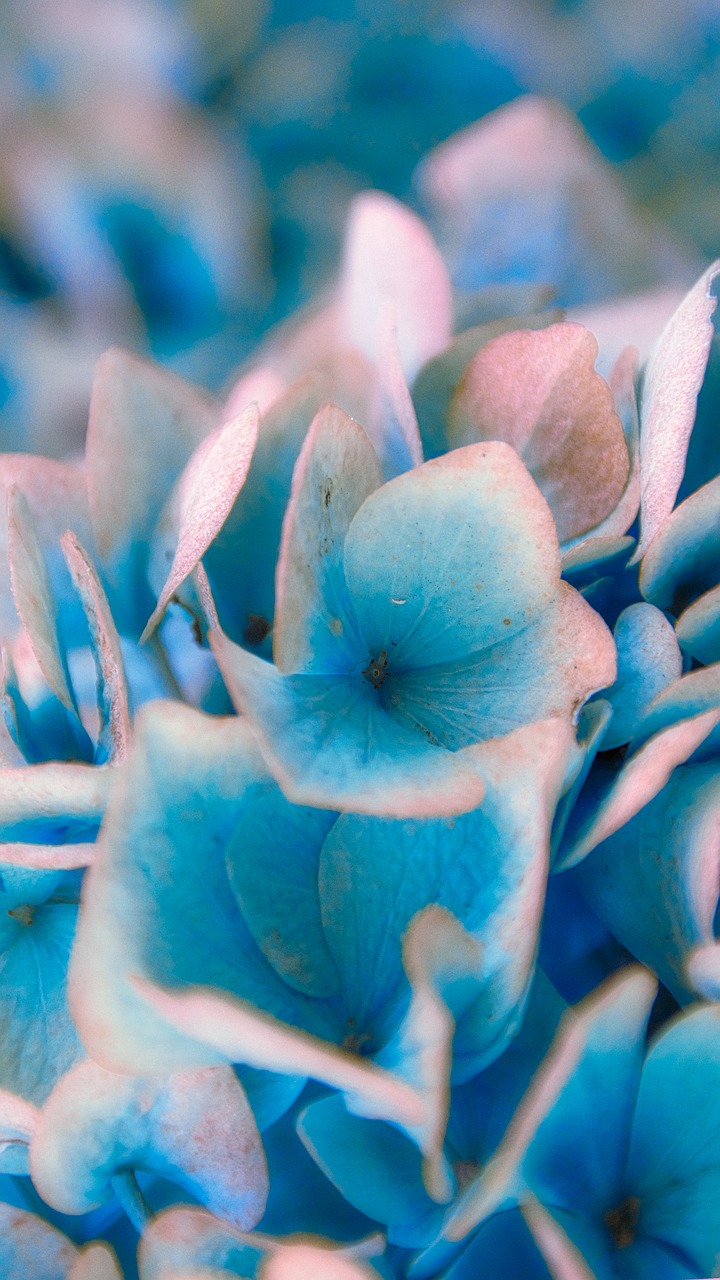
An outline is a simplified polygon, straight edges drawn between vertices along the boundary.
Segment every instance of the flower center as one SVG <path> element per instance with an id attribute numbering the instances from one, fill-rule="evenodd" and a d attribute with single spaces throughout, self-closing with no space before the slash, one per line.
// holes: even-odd
<path id="1" fill-rule="evenodd" d="M 34 916 L 34 906 L 27 904 L 20 904 L 17 906 L 8 910 L 8 915 L 22 924 L 27 926 L 32 925 Z"/>
<path id="2" fill-rule="evenodd" d="M 387 655 L 385 650 L 380 652 L 377 658 L 372 658 L 367 666 L 362 673 L 365 678 L 377 689 L 384 683 L 387 672 Z"/>
<path id="3" fill-rule="evenodd" d="M 481 1165 L 469 1160 L 457 1160 L 453 1165 L 453 1169 L 456 1179 L 458 1192 L 462 1191 L 476 1179 L 480 1173 L 481 1169 Z"/>
<path id="4" fill-rule="evenodd" d="M 640 1199 L 635 1196 L 629 1196 L 615 1208 L 607 1212 L 604 1220 L 615 1246 L 619 1249 L 627 1248 L 635 1239 L 640 1213 Z"/>

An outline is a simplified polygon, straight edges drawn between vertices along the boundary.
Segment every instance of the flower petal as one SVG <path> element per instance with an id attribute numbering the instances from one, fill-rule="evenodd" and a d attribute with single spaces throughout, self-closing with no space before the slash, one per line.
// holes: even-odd
<path id="1" fill-rule="evenodd" d="M 361 677 L 282 675 L 276 668 L 239 648 L 215 627 L 210 634 L 211 645 L 235 705 L 250 719 L 268 767 L 289 799 L 297 804 L 398 817 L 447 815 L 470 810 L 480 803 L 484 789 L 474 764 L 474 747 L 455 754 L 430 744 L 422 734 L 409 732 L 381 708 L 369 683 Z"/>
<path id="2" fill-rule="evenodd" d="M 118 348 L 111 348 L 99 361 L 91 399 L 86 448 L 87 483 L 92 522 L 102 565 L 108 578 L 121 630 L 129 626 L 139 634 L 154 603 L 146 579 L 149 540 L 165 499 L 194 449 L 217 425 L 221 408 L 212 398 L 166 370 Z"/>
<path id="3" fill-rule="evenodd" d="M 467 367 L 451 405 L 448 424 L 448 440 L 451 448 L 484 440 L 502 440 L 516 448 L 551 507 L 561 542 L 589 532 L 616 508 L 629 476 L 629 458 L 621 423 L 615 411 L 609 386 L 593 367 L 599 350 L 594 336 L 580 325 L 564 321 L 541 331 L 521 330 L 502 335 L 483 346 Z"/>
<path id="4" fill-rule="evenodd" d="M 30 1157 L 33 1181 L 46 1202 L 63 1213 L 78 1214 L 87 1212 L 113 1197 L 112 1178 L 125 1168 L 153 1171 L 190 1191 L 214 1212 L 243 1229 L 253 1226 L 262 1215 L 267 1197 L 267 1170 L 257 1127 L 240 1084 L 230 1067 L 215 1067 L 164 1077 L 131 1077 L 112 1074 L 92 1062 L 80 1063 L 60 1080 L 45 1103 L 32 1141 Z"/>
<path id="5" fill-rule="evenodd" d="M 253 404 L 242 413 L 219 427 L 200 444 L 190 458 L 176 484 L 178 512 L 177 541 L 170 570 L 160 593 L 157 603 L 141 637 L 141 643 L 150 636 L 160 620 L 171 598 L 195 567 L 219 533 L 228 517 L 247 476 L 257 438 L 259 419 L 258 407 Z"/>
<path id="6" fill-rule="evenodd" d="M 720 890 L 720 855 L 715 837 L 720 809 L 720 781 L 715 760 L 678 767 L 660 792 L 629 823 L 591 852 L 574 873 L 583 895 L 613 934 L 636 958 L 653 969 L 678 1000 L 692 999 L 693 989 L 685 970 L 692 950 L 713 941 L 713 923 Z"/>
<path id="7" fill-rule="evenodd" d="M 276 580 L 276 621 L 273 642 L 274 659 L 279 669 L 287 673 L 302 671 L 317 673 L 345 672 L 362 658 L 361 644 L 345 581 L 343 565 L 344 542 L 351 521 L 367 496 L 380 486 L 381 478 L 377 456 L 363 429 L 342 410 L 331 404 L 322 408 L 312 422 L 294 471 L 291 497 L 285 517 Z"/>
<path id="8" fill-rule="evenodd" d="M 634 967 L 612 978 L 563 1018 L 547 1059 L 537 1073 L 495 1156 L 480 1176 L 460 1197 L 445 1225 L 443 1234 L 450 1240 L 460 1240 L 524 1182 L 542 1200 L 585 1216 L 610 1208 L 621 1184 L 642 1062 L 646 1026 L 657 985 L 647 972 Z"/>
<path id="9" fill-rule="evenodd" d="M 106 597 L 91 561 L 75 536 L 69 531 L 61 540 L 63 552 L 88 620 L 91 644 L 97 672 L 100 727 L 98 746 L 102 764 L 107 759 L 119 765 L 128 753 L 130 740 L 130 718 L 127 687 L 120 641 Z"/>
<path id="10" fill-rule="evenodd" d="M 253 788 L 269 781 L 247 725 L 237 718 L 212 718 L 177 703 L 147 703 L 136 720 L 134 748 L 119 778 L 101 838 L 102 852 L 84 889 L 84 904 L 70 978 L 71 999 L 79 1029 L 94 1058 L 109 1069 L 138 1073 L 179 1070 L 214 1063 L 219 1059 L 193 1036 L 181 1039 L 149 1010 L 129 981 L 132 973 L 173 988 L 196 984 L 236 993 L 285 1018 L 325 1029 L 326 1022 L 306 998 L 290 989 L 263 957 L 245 923 L 228 880 L 225 856 L 230 836 Z"/>
<path id="11" fill-rule="evenodd" d="M 673 628 L 660 610 L 649 604 L 640 603 L 629 606 L 621 613 L 615 626 L 614 636 L 618 652 L 618 677 L 616 683 L 603 694 L 613 709 L 613 718 L 603 742 L 603 750 L 609 750 L 627 743 L 634 737 L 642 717 L 653 699 L 669 685 L 680 678 L 682 673 L 682 658 Z"/>
<path id="12" fill-rule="evenodd" d="M 345 544 L 345 575 L 371 658 L 385 651 L 389 669 L 406 670 L 454 660 L 475 652 L 535 622 L 556 593 L 560 562 L 556 533 L 549 509 L 514 450 L 503 443 L 475 444 L 433 460 L 396 478 L 369 496 L 352 521 Z"/>
<path id="13" fill-rule="evenodd" d="M 720 264 L 714 263 L 703 274 L 686 296 L 660 335 L 646 367 L 641 402 L 641 535 L 636 554 L 637 560 L 642 557 L 671 514 L 682 480 L 689 442 L 695 420 L 698 396 L 704 377 L 713 336 L 713 316 L 718 302 L 713 287 L 720 271 Z"/>
<path id="14" fill-rule="evenodd" d="M 655 1239 L 688 1259 L 700 1275 L 710 1275 L 716 1266 L 720 1243 L 720 1222 L 716 1211 L 720 1192 L 720 1104 L 720 1007 L 712 1006 L 691 1010 L 671 1022 L 653 1042 L 642 1073 L 628 1161 L 627 1186 L 640 1200 L 639 1233 Z"/>
<path id="15" fill-rule="evenodd" d="M 105 1242 L 98 1242 L 87 1245 L 81 1249 L 74 1263 L 68 1276 L 68 1280 L 122 1280 L 122 1275 L 114 1251 Z"/>
<path id="16" fill-rule="evenodd" d="M 534 623 L 505 638 L 457 661 L 404 672 L 387 678 L 385 706 L 400 724 L 410 729 L 420 727 L 430 740 L 453 751 L 506 734 L 526 723 L 557 717 L 573 718 L 588 695 L 612 683 L 616 673 L 615 649 L 605 623 L 573 588 L 561 581 L 558 594 Z"/>
<path id="17" fill-rule="evenodd" d="M 644 596 L 660 607 L 670 609 L 677 613 L 693 599 L 718 583 L 718 547 L 720 543 L 720 476 L 689 496 L 670 514 L 645 554 L 640 569 L 640 586 Z"/>
<path id="18" fill-rule="evenodd" d="M 388 1237 L 390 1242 L 406 1248 L 422 1248 L 438 1235 L 444 1210 L 429 1198 L 423 1182 L 420 1154 L 415 1144 L 398 1129 L 385 1123 L 361 1118 L 349 1112 L 341 1095 L 335 1094 L 310 1104 L 301 1114 L 297 1122 L 299 1135 L 315 1161 L 346 1199 L 371 1219 L 389 1224 Z"/>
<path id="19" fill-rule="evenodd" d="M 395 304 L 401 363 L 410 382 L 421 364 L 444 347 L 449 339 L 452 327 L 452 310 L 450 284 L 444 263 L 425 226 L 415 214 L 390 196 L 378 191 L 368 191 L 356 196 L 351 205 L 347 227 L 340 287 L 340 321 L 347 344 L 357 348 L 374 362 L 378 359 L 379 323 L 383 304 L 389 297 Z"/>
<path id="20" fill-rule="evenodd" d="M 27 1175 L 29 1171 L 28 1164 L 29 1144 L 37 1126 L 39 1111 L 36 1106 L 16 1094 L 0 1089 L 0 1171 L 4 1174 Z"/>
<path id="21" fill-rule="evenodd" d="M 58 629 L 57 605 L 53 599 L 41 548 L 34 529 L 29 507 L 22 493 L 16 486 L 12 486 L 7 495 L 8 517 L 8 558 L 14 599 L 18 614 L 28 635 L 36 660 L 49 686 L 66 709 L 72 714 L 78 715 L 77 705 L 70 681 L 64 645 Z"/>
<path id="22" fill-rule="evenodd" d="M 71 1280 L 73 1263 L 77 1256 L 77 1249 L 65 1235 L 36 1215 L 6 1204 L 0 1204 L 0 1269 L 6 1280 Z"/>

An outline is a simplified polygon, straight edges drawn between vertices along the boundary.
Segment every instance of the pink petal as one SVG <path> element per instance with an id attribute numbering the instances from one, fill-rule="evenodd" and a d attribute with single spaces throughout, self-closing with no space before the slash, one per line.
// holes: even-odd
<path id="1" fill-rule="evenodd" d="M 445 265 L 425 226 L 416 215 L 391 197 L 380 192 L 368 191 L 357 196 L 352 203 L 347 230 L 340 288 L 341 325 L 348 345 L 355 347 L 374 363 L 378 361 L 380 316 L 386 299 L 391 299 L 396 307 L 400 360 L 410 382 L 421 365 L 448 344 L 452 330 L 452 308 L 450 286 Z"/>
<path id="2" fill-rule="evenodd" d="M 518 451 L 551 506 L 561 542 L 585 534 L 614 510 L 628 480 L 629 460 L 622 426 L 614 408 L 610 387 L 593 369 L 598 350 L 595 338 L 582 326 L 565 322 L 540 330 L 519 330 L 496 337 L 481 348 L 469 364 L 452 401 L 448 424 L 448 441 L 452 448 L 482 440 L 504 440 Z"/>
<path id="3" fill-rule="evenodd" d="M 641 404 L 641 532 L 636 558 L 641 558 L 670 515 L 683 477 L 688 446 L 696 415 L 697 398 L 703 381 L 714 330 L 712 319 L 718 302 L 710 289 L 720 273 L 720 262 L 716 262 L 707 269 L 683 300 L 660 335 L 646 367 Z"/>
<path id="4" fill-rule="evenodd" d="M 190 459 L 178 483 L 180 515 L 176 549 L 170 572 L 160 594 L 157 604 L 141 638 L 141 644 L 152 634 L 172 596 L 192 571 L 222 528 L 245 481 L 256 444 L 260 413 L 256 404 L 252 404 L 236 418 L 226 423 L 200 444 Z"/>
<path id="5" fill-rule="evenodd" d="M 119 765 L 129 750 L 131 732 L 128 693 L 120 642 L 106 597 L 91 561 L 75 536 L 69 531 L 61 540 L 62 549 L 85 612 L 91 632 L 93 651 L 98 670 L 100 691 L 100 744 L 105 748 L 108 758 Z"/>

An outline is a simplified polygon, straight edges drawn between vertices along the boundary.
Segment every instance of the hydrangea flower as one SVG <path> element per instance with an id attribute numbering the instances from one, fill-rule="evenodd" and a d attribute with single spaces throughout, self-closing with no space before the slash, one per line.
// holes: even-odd
<path id="1" fill-rule="evenodd" d="M 641 377 L 632 350 L 597 372 L 598 347 L 585 326 L 547 309 L 547 292 L 525 287 L 454 299 L 447 267 L 422 222 L 391 199 L 372 192 L 355 201 L 338 281 L 324 302 L 265 345 L 224 406 L 169 374 L 116 350 L 102 360 L 93 393 L 84 467 L 2 459 L 8 571 L 0 576 L 0 607 L 6 650 L 0 803 L 3 914 L 0 999 L 0 1194 L 8 1268 L 26 1267 L 23 1238 L 60 1280 L 205 1280 L 210 1276 L 393 1278 L 520 1274 L 568 1277 L 708 1274 L 718 1252 L 716 1127 L 716 1004 L 666 1020 L 673 1003 L 717 995 L 716 777 L 720 706 L 713 648 L 715 455 L 707 440 L 715 390 L 714 266 L 676 311 Z M 664 982 L 652 1016 L 660 1031 L 646 1048 L 656 980 L 638 969 L 612 976 L 632 952 Z M 56 916 L 76 911 L 83 887 L 64 1003 L 71 928 L 53 932 Z M 82 681 L 89 651 L 96 657 L 98 697 Z M 52 978 L 31 968 L 44 944 Z M 463 138 L 457 152 L 470 164 L 477 139 Z"/>

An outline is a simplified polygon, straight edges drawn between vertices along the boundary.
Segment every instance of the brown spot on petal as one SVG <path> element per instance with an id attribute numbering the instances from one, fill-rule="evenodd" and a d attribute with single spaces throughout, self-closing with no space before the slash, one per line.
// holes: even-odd
<path id="1" fill-rule="evenodd" d="M 33 924 L 34 914 L 34 906 L 27 904 L 21 904 L 8 911 L 8 915 L 22 924 L 28 926 Z"/>
<path id="2" fill-rule="evenodd" d="M 615 1246 L 619 1249 L 625 1249 L 635 1241 L 640 1212 L 640 1199 L 635 1196 L 628 1196 L 619 1206 L 606 1212 L 604 1220 Z"/>
<path id="3" fill-rule="evenodd" d="M 262 615 L 254 613 L 248 613 L 246 626 L 243 635 L 244 643 L 251 646 L 258 646 L 264 641 L 271 631 L 271 623 Z"/>

